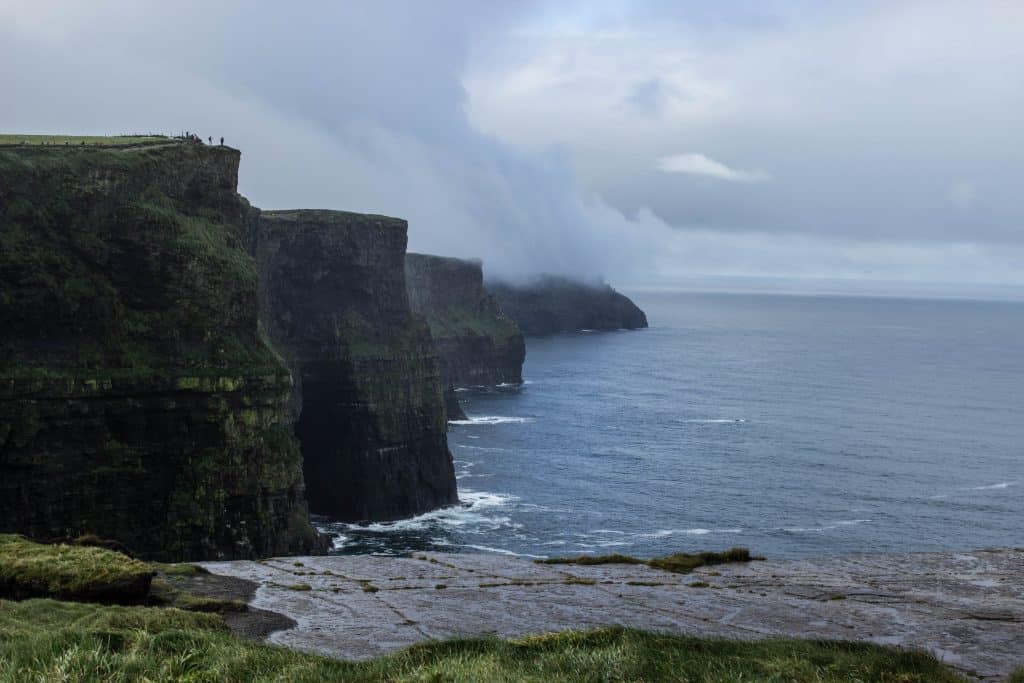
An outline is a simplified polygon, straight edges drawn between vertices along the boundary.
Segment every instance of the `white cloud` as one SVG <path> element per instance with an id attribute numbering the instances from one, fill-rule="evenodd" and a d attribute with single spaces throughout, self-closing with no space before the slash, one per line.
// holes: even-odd
<path id="1" fill-rule="evenodd" d="M 685 153 L 662 157 L 658 162 L 658 167 L 661 171 L 669 173 L 682 173 L 707 176 L 722 180 L 733 182 L 759 182 L 769 180 L 771 176 L 762 171 L 748 171 L 732 168 L 723 163 L 699 153 Z"/>

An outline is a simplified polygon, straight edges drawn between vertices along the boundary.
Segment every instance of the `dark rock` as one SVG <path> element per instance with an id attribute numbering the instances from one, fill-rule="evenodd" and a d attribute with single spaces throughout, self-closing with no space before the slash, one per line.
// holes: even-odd
<path id="1" fill-rule="evenodd" d="M 466 420 L 467 417 L 460 404 L 454 387 L 449 385 L 444 394 L 446 416 L 448 420 Z"/>
<path id="2" fill-rule="evenodd" d="M 646 328 L 648 324 L 645 313 L 629 299 L 604 283 L 587 283 L 560 277 L 546 276 L 531 283 L 520 285 L 490 281 L 487 286 L 499 303 L 502 311 L 516 322 L 525 335 L 540 335 L 583 330 L 610 330 Z"/>
<path id="3" fill-rule="evenodd" d="M 253 212 L 249 241 L 260 270 L 260 300 L 265 331 L 292 368 L 295 384 L 291 399 L 302 447 L 309 502 L 314 512 L 349 521 L 398 519 L 457 502 L 453 465 L 447 446 L 445 414 L 436 354 L 426 323 L 410 312 L 403 266 L 407 235 L 407 222 L 393 218 L 332 211 Z"/>
<path id="4" fill-rule="evenodd" d="M 521 383 L 525 348 L 523 336 L 516 324 L 502 312 L 495 298 L 483 287 L 482 262 L 411 253 L 406 256 L 405 265 L 410 303 L 413 311 L 425 317 L 438 350 L 441 366 L 441 379 L 444 386 L 466 387 Z"/>
<path id="5" fill-rule="evenodd" d="M 139 556 L 165 560 L 235 558 L 323 551 L 322 541 L 308 521 L 299 449 L 288 420 L 289 372 L 258 335 L 257 272 L 244 246 L 248 205 L 236 192 L 239 153 L 231 149 L 172 143 L 126 149 L 26 148 L 0 150 L 0 529 L 40 538 L 73 538 L 87 534 L 117 541 Z"/>

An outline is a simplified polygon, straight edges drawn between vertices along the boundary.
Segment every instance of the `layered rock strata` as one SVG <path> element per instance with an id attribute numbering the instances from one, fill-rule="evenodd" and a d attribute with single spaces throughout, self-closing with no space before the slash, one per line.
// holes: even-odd
<path id="1" fill-rule="evenodd" d="M 249 243 L 260 270 L 260 300 L 264 329 L 291 368 L 293 377 L 292 407 L 302 448 L 310 509 L 336 519 L 352 521 L 398 519 L 457 502 L 453 465 L 447 446 L 445 414 L 436 352 L 426 322 L 411 313 L 404 271 L 407 223 L 395 218 L 334 211 L 298 211 L 252 212 Z"/>
<path id="2" fill-rule="evenodd" d="M 0 529 L 50 540 L 89 534 L 115 540 L 134 553 L 154 559 L 226 559 L 321 551 L 321 540 L 308 521 L 299 448 L 291 430 L 287 402 L 292 385 L 287 369 L 258 335 L 257 271 L 244 246 L 249 206 L 236 192 L 239 152 L 228 148 L 169 141 L 123 148 L 31 147 L 0 149 Z"/>

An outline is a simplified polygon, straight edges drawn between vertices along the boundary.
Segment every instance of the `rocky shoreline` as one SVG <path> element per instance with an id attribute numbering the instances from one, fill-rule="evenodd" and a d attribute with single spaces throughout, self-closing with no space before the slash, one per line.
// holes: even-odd
<path id="1" fill-rule="evenodd" d="M 271 643 L 346 659 L 364 659 L 395 651 L 415 643 L 460 636 L 491 635 L 507 637 L 615 624 L 682 634 L 747 639 L 782 636 L 864 641 L 926 650 L 975 680 L 1001 680 L 1024 661 L 1024 548 L 959 552 L 840 557 L 815 560 L 764 561 L 699 568 L 690 574 L 667 573 L 641 565 L 541 565 L 524 558 L 494 555 L 425 553 L 409 558 L 357 555 L 211 563 L 203 565 L 216 575 L 254 582 L 257 586 L 250 607 L 282 615 L 296 625 L 270 634 Z"/>

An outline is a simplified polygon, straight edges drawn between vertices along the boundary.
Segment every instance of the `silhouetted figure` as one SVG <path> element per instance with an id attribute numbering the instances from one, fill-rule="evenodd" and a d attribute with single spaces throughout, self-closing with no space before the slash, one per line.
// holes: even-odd
<path id="1" fill-rule="evenodd" d="M 221 136 L 220 141 L 220 146 L 224 146 L 224 138 L 225 137 Z"/>
<path id="2" fill-rule="evenodd" d="M 212 144 L 212 136 L 208 136 L 208 141 L 211 146 Z"/>

